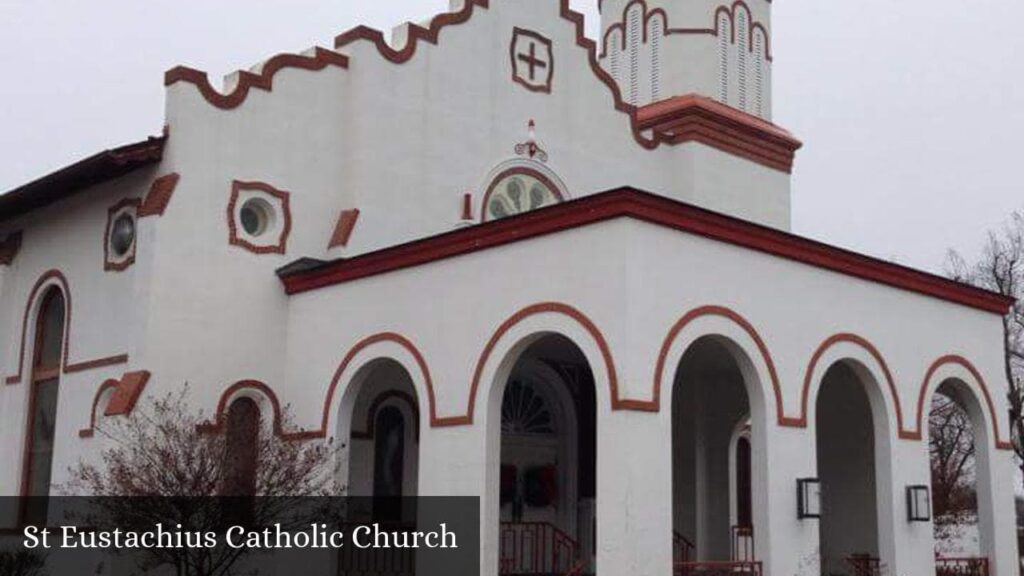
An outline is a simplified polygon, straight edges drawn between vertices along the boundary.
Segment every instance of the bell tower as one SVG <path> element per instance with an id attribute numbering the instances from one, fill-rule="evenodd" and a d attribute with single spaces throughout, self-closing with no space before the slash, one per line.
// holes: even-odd
<path id="1" fill-rule="evenodd" d="M 771 121 L 771 71 L 770 22 L 771 0 L 599 0 L 602 35 L 599 45 L 601 66 L 616 80 L 625 102 L 640 106 L 675 96 L 694 93 L 711 98 L 747 113 Z"/>

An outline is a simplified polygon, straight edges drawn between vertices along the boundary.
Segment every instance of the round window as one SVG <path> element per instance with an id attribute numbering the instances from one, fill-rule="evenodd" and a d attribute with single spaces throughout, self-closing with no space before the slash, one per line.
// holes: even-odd
<path id="1" fill-rule="evenodd" d="M 118 257 L 124 257 L 131 249 L 135 239 L 135 221 L 131 214 L 124 213 L 120 215 L 115 219 L 111 229 L 110 238 L 110 244 L 113 251 Z"/>
<path id="2" fill-rule="evenodd" d="M 260 198 L 253 198 L 245 202 L 242 207 L 239 214 L 240 221 L 242 228 L 247 235 L 254 237 L 258 237 L 262 235 L 272 228 L 274 223 L 274 212 L 273 208 L 267 201 Z"/>

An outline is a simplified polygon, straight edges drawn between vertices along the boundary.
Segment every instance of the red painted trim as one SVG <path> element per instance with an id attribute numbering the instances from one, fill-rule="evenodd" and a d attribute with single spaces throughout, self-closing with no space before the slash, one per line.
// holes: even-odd
<path id="1" fill-rule="evenodd" d="M 300 441 L 324 437 L 320 433 L 301 430 L 284 432 L 283 427 L 281 405 L 273 389 L 264 383 L 256 380 L 242 380 L 228 387 L 221 395 L 216 409 L 214 420 L 200 425 L 199 429 L 202 433 L 219 434 L 225 432 L 227 421 L 227 411 L 230 403 L 242 390 L 254 390 L 263 396 L 270 402 L 272 410 L 272 423 L 273 433 L 278 437 L 287 441 Z"/>
<path id="2" fill-rule="evenodd" d="M 71 292 L 66 278 L 59 270 L 53 269 L 46 272 L 39 277 L 30 292 L 24 312 L 17 365 L 18 369 L 17 374 L 5 378 L 5 384 L 12 385 L 20 383 L 23 376 L 24 359 L 26 350 L 26 341 L 29 318 L 36 300 L 41 295 L 41 290 L 48 281 L 55 280 L 55 285 L 59 286 L 63 294 L 66 308 L 65 318 L 63 350 L 62 356 L 64 373 L 80 372 L 101 367 L 128 362 L 128 354 L 77 363 L 69 363 L 69 346 L 71 330 L 72 306 Z"/>
<path id="3" fill-rule="evenodd" d="M 626 29 L 628 22 L 628 12 L 635 4 L 640 4 L 643 10 L 642 16 L 643 30 L 642 42 L 647 44 L 649 37 L 649 22 L 656 16 L 662 16 L 665 26 L 663 35 L 706 35 L 717 37 L 719 15 L 724 12 L 730 21 L 730 43 L 735 44 L 735 9 L 741 5 L 748 11 L 749 32 L 748 53 L 754 53 L 754 29 L 761 29 L 765 39 L 765 59 L 769 62 L 773 61 L 771 50 L 771 40 L 766 27 L 760 21 L 756 21 L 748 5 L 741 0 L 734 2 L 732 6 L 726 5 L 719 5 L 714 12 L 714 19 L 713 26 L 709 28 L 670 28 L 668 15 L 662 7 L 650 10 L 645 0 L 634 0 L 625 5 L 620 21 L 608 27 L 602 37 L 601 54 L 602 59 L 607 57 L 609 38 L 613 32 L 622 32 L 622 50 L 626 50 Z"/>
<path id="4" fill-rule="evenodd" d="M 352 438 L 369 439 L 374 438 L 375 432 L 376 415 L 382 407 L 385 402 L 391 399 L 397 399 L 407 404 L 413 414 L 414 422 L 414 434 L 418 441 L 420 435 L 419 424 L 419 420 L 420 416 L 418 407 L 415 397 L 401 390 L 389 390 L 378 395 L 371 404 L 367 413 L 367 421 L 363 432 L 352 430 L 351 434 Z"/>
<path id="5" fill-rule="evenodd" d="M 153 216 L 162 216 L 166 210 L 172 197 L 180 178 L 179 173 L 170 173 L 156 179 L 152 184 L 149 191 L 139 207 L 137 213 L 139 218 L 143 218 Z"/>
<path id="6" fill-rule="evenodd" d="M 282 281 L 288 294 L 295 294 L 421 265 L 619 218 L 631 218 L 857 278 L 932 297 L 1003 316 L 1013 303 L 1013 299 L 941 277 L 831 246 L 774 229 L 699 208 L 667 198 L 628 188 L 623 188 L 589 196 L 507 218 L 489 222 L 343 260 L 335 260 L 313 269 L 284 275 Z"/>
<path id="7" fill-rule="evenodd" d="M 107 416 L 127 415 L 131 413 L 142 393 L 152 374 L 147 371 L 134 371 L 123 374 L 118 386 L 108 404 L 105 414 Z"/>
<path id="8" fill-rule="evenodd" d="M 375 344 L 386 342 L 394 343 L 406 349 L 413 357 L 416 362 L 427 389 L 430 423 L 432 427 L 439 427 L 444 420 L 437 417 L 435 390 L 428 365 L 423 355 L 409 339 L 397 333 L 389 332 L 374 335 L 361 340 L 350 349 L 342 360 L 334 374 L 325 399 L 322 417 L 321 430 L 315 433 L 320 438 L 326 437 L 334 396 L 341 379 L 352 362 L 361 351 Z"/>
<path id="9" fill-rule="evenodd" d="M 748 334 L 755 343 L 767 368 L 774 393 L 776 407 L 777 419 L 779 426 L 788 426 L 792 424 L 785 416 L 783 393 L 776 367 L 766 343 L 751 323 L 733 310 L 722 306 L 703 306 L 689 312 L 673 325 L 663 342 L 656 366 L 654 384 L 652 393 L 654 410 L 660 409 L 663 384 L 662 377 L 669 354 L 676 339 L 685 328 L 694 321 L 705 316 L 715 316 L 727 319 L 738 326 Z"/>
<path id="10" fill-rule="evenodd" d="M 537 93 L 551 94 L 553 85 L 555 62 L 553 44 L 551 40 L 536 32 L 518 27 L 513 27 L 513 35 L 509 49 L 512 68 L 512 80 L 529 91 Z M 543 84 L 532 83 L 521 75 L 519 68 L 520 63 L 516 48 L 521 37 L 530 38 L 546 48 L 548 55 L 548 64 L 546 68 L 547 76 Z"/>
<path id="11" fill-rule="evenodd" d="M 343 210 L 339 216 L 336 226 L 329 243 L 328 249 L 347 246 L 360 215 L 359 209 Z"/>
<path id="12" fill-rule="evenodd" d="M 128 363 L 129 359 L 128 354 L 118 355 L 70 364 L 66 364 L 64 368 L 64 373 L 74 373 L 87 371 L 100 368 Z"/>
<path id="13" fill-rule="evenodd" d="M 348 57 L 317 46 L 313 57 L 295 54 L 278 54 L 267 61 L 263 66 L 260 74 L 240 70 L 237 86 L 231 93 L 223 94 L 216 90 L 211 84 L 206 73 L 188 67 L 178 66 L 165 73 L 165 87 L 180 82 L 193 83 L 208 102 L 218 108 L 228 110 L 238 107 L 245 101 L 251 89 L 256 89 L 271 92 L 273 88 L 274 76 L 283 69 L 294 68 L 312 71 L 318 71 L 330 66 L 348 68 Z"/>
<path id="14" fill-rule="evenodd" d="M 939 358 L 929 367 L 922 382 L 917 404 L 916 424 L 917 428 L 915 435 L 917 439 L 923 439 L 923 424 L 924 416 L 929 407 L 925 406 L 926 398 L 932 387 L 932 380 L 936 372 L 945 365 L 952 364 L 961 366 L 970 373 L 980 388 L 981 397 L 990 412 L 993 430 L 993 440 L 997 450 L 1013 451 L 1014 447 L 1011 441 L 1002 439 L 999 422 L 1002 417 L 997 411 L 986 383 L 979 370 L 968 360 L 961 355 L 950 354 Z M 936 382 L 934 388 L 938 387 L 943 382 Z M 965 383 L 969 388 L 971 383 Z"/>
<path id="15" fill-rule="evenodd" d="M 358 26 L 336 37 L 335 42 L 335 49 L 341 49 L 358 40 L 364 40 L 374 44 L 381 56 L 395 64 L 402 64 L 414 56 L 421 41 L 436 46 L 441 30 L 446 27 L 461 24 L 470 20 L 476 7 L 485 9 L 489 8 L 489 0 L 466 0 L 461 10 L 457 12 L 441 13 L 432 18 L 426 27 L 413 24 L 408 25 L 408 40 L 402 50 L 395 50 L 389 45 L 381 31 L 365 26 Z"/>
<path id="16" fill-rule="evenodd" d="M 608 88 L 613 100 L 613 109 L 630 116 L 633 139 L 644 149 L 654 149 L 663 144 L 671 145 L 683 142 L 696 141 L 751 160 L 747 153 L 738 154 L 746 149 L 741 140 L 738 146 L 736 134 L 724 139 L 716 137 L 714 128 L 690 126 L 682 137 L 676 134 L 656 133 L 654 138 L 646 137 L 637 120 L 637 108 L 624 101 L 619 85 L 600 65 L 596 43 L 585 36 L 584 17 L 570 7 L 569 0 L 561 0 L 560 17 L 575 26 L 577 47 L 584 49 L 592 72 Z M 347 69 L 349 59 L 339 54 L 318 48 L 316 58 L 292 55 L 280 55 L 268 61 L 260 75 L 242 71 L 237 88 L 231 94 L 223 95 L 212 88 L 205 73 L 188 68 L 178 67 L 168 71 L 165 77 L 166 86 L 183 80 L 195 84 L 206 99 L 215 106 L 224 109 L 232 109 L 244 102 L 251 86 L 270 91 L 273 76 L 280 68 L 291 67 L 319 70 L 331 64 Z M 469 21 L 476 8 L 488 9 L 490 0 L 466 0 L 461 11 L 436 15 L 427 27 L 409 25 L 407 44 L 399 51 L 391 48 L 381 31 L 364 26 L 357 27 L 338 36 L 335 41 L 335 49 L 341 49 L 354 42 L 363 40 L 372 43 L 382 57 L 395 64 L 402 64 L 414 56 L 421 41 L 436 45 L 442 28 Z M 668 28 L 668 33 L 690 33 L 695 31 Z M 770 60 L 770 39 L 766 36 L 766 57 Z M 770 157 L 760 159 L 760 163 L 779 161 Z M 742 2 L 733 4 L 733 10 Z M 751 34 L 756 27 L 752 23 Z M 717 35 L 717 29 L 709 32 Z"/>
<path id="17" fill-rule="evenodd" d="M 102 152 L 51 173 L 25 185 L 0 195 L 0 220 L 8 220 L 52 204 L 90 187 L 118 178 L 141 168 L 157 163 L 161 160 L 167 138 L 166 134 L 160 137 L 152 137 L 146 140 Z"/>
<path id="18" fill-rule="evenodd" d="M 476 8 L 488 9 L 490 0 L 466 0 L 461 11 L 436 15 L 426 27 L 409 24 L 407 44 L 400 50 L 394 50 L 388 43 L 381 31 L 365 26 L 358 26 L 336 37 L 335 48 L 341 49 L 356 41 L 367 41 L 374 45 L 381 56 L 394 64 L 402 64 L 414 56 L 421 41 L 436 46 L 442 28 L 468 22 Z M 630 116 L 634 140 L 645 149 L 655 149 L 661 142 L 644 137 L 637 128 L 634 116 L 636 108 L 624 102 L 618 85 L 599 64 L 595 42 L 585 36 L 584 16 L 571 9 L 568 0 L 560 0 L 560 17 L 574 25 L 576 34 L 576 45 L 588 52 L 588 62 L 594 75 L 607 86 L 612 96 L 614 109 Z M 269 66 L 273 59 L 264 68 L 264 73 L 258 76 L 243 71 L 237 89 L 228 95 L 221 94 L 211 87 L 205 72 L 178 66 L 165 74 L 165 85 L 171 85 L 182 80 L 196 85 L 205 99 L 218 108 L 232 109 L 244 102 L 251 86 L 268 90 L 272 76 Z M 348 60 L 339 60 L 335 62 L 338 67 L 347 68 Z M 328 50 L 325 54 L 318 52 L 318 58 L 328 57 L 334 58 Z M 297 59 L 302 57 L 291 55 L 282 55 L 278 58 Z M 327 65 L 319 66 L 296 66 L 319 70 Z M 278 69 L 286 66 L 278 65 Z"/>
<path id="19" fill-rule="evenodd" d="M 62 347 L 62 361 L 66 363 L 68 354 L 72 307 L 71 293 L 65 276 L 59 270 L 50 270 L 41 275 L 30 292 L 23 316 L 22 331 L 17 364 L 19 369 L 16 374 L 7 378 L 6 384 L 16 384 L 22 381 L 26 347 L 27 330 L 33 307 L 39 297 L 44 295 L 42 290 L 49 280 L 56 280 L 55 284 L 62 292 L 65 301 L 64 340 Z"/>
<path id="20" fill-rule="evenodd" d="M 600 350 L 609 384 L 612 410 L 630 410 L 648 412 L 657 412 L 657 406 L 652 406 L 650 402 L 637 400 L 620 398 L 616 369 L 611 351 L 604 336 L 592 320 L 578 310 L 568 305 L 555 302 L 546 302 L 527 307 L 514 314 L 501 324 L 486 344 L 477 362 L 473 377 L 466 416 L 445 419 L 438 425 L 448 426 L 473 425 L 476 401 L 484 368 L 498 342 L 510 330 L 524 320 L 532 316 L 542 314 L 556 314 L 568 317 L 585 329 L 592 337 Z"/>
<path id="21" fill-rule="evenodd" d="M 96 414 L 99 403 L 104 393 L 108 390 L 112 388 L 116 389 L 120 385 L 120 381 L 116 379 L 108 379 L 100 385 L 94 397 L 90 414 L 90 423 L 88 427 L 79 431 L 78 436 L 83 439 L 94 437 L 96 428 Z"/>
<path id="22" fill-rule="evenodd" d="M 816 367 L 820 360 L 827 351 L 834 346 L 841 343 L 850 343 L 863 349 L 869 353 L 881 367 L 885 381 L 886 388 L 892 400 L 896 413 L 898 438 L 908 440 L 919 440 L 920 436 L 905 428 L 902 408 L 898 391 L 894 379 L 886 361 L 876 346 L 866 339 L 858 335 L 850 333 L 841 333 L 832 336 L 824 341 L 817 349 L 813 355 L 806 370 L 801 397 L 801 411 L 799 417 L 788 421 L 788 426 L 806 428 L 808 424 L 809 397 Z"/>
<path id="23" fill-rule="evenodd" d="M 703 96 L 692 94 L 675 97 L 642 107 L 638 111 L 637 120 L 641 130 L 653 130 L 659 139 L 675 144 L 698 142 L 776 170 L 791 174 L 796 152 L 803 146 L 790 133 L 769 122 Z"/>
<path id="24" fill-rule="evenodd" d="M 565 198 L 557 185 L 549 178 L 544 174 L 534 169 L 523 166 L 515 166 L 501 172 L 492 179 L 484 196 L 481 208 L 481 221 L 487 222 L 488 218 L 488 206 L 492 195 L 498 184 L 508 177 L 519 174 L 536 179 L 546 186 L 560 201 L 564 202 Z"/>
<path id="25" fill-rule="evenodd" d="M 96 427 L 96 415 L 100 400 L 107 390 L 114 389 L 113 393 L 104 412 L 104 417 L 129 415 L 134 409 L 143 391 L 151 376 L 149 371 L 135 371 L 126 373 L 119 379 L 109 379 L 103 382 L 97 390 L 92 404 L 89 427 L 79 431 L 79 438 L 90 438 L 94 436 Z"/>
<path id="26" fill-rule="evenodd" d="M 233 180 L 232 189 L 227 209 L 227 218 L 229 233 L 229 243 L 247 250 L 257 255 L 270 254 L 285 254 L 287 250 L 287 244 L 292 226 L 292 218 L 289 203 L 290 194 L 266 183 L 256 181 L 248 182 Z M 278 199 L 281 208 L 282 228 L 275 244 L 261 245 L 255 245 L 239 235 L 235 215 L 235 211 L 241 192 L 248 190 L 255 190 L 263 192 Z"/>
<path id="27" fill-rule="evenodd" d="M 8 234 L 0 244 L 0 265 L 5 266 L 10 266 L 19 253 L 22 243 L 23 234 L 22 231 L 16 231 Z"/>
<path id="28" fill-rule="evenodd" d="M 108 272 L 122 272 L 134 264 L 138 239 L 137 230 L 129 252 L 120 260 L 116 260 L 116 256 L 111 253 L 110 239 L 113 223 L 116 217 L 123 213 L 133 214 L 137 226 L 138 211 L 142 201 L 137 198 L 127 198 L 119 201 L 109 208 L 103 238 L 104 270 Z"/>
<path id="29" fill-rule="evenodd" d="M 28 409 L 23 439 L 23 448 L 20 495 L 26 497 L 29 493 L 29 476 L 34 460 L 34 455 L 32 449 L 32 440 L 35 421 L 35 409 L 37 401 L 37 390 L 40 382 L 57 378 L 58 393 L 60 386 L 60 365 L 66 361 L 67 347 L 67 338 L 69 331 L 70 302 L 67 298 L 68 292 L 62 292 L 61 288 L 51 285 L 41 296 L 41 302 L 35 318 L 35 329 L 33 347 L 32 373 L 29 384 L 29 396 Z M 43 335 L 42 326 L 44 320 L 43 313 L 50 298 L 55 298 L 54 293 L 59 294 L 64 303 L 65 311 L 61 328 L 63 340 L 62 352 L 56 366 L 51 369 L 40 365 L 39 356 L 41 352 Z"/>

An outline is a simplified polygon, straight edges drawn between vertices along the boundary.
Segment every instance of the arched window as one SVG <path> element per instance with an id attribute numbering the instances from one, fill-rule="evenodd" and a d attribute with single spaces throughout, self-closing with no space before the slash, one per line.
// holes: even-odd
<path id="1" fill-rule="evenodd" d="M 260 421 L 260 412 L 256 402 L 249 398 L 239 398 L 230 405 L 227 415 L 227 426 L 225 443 L 227 468 L 222 492 L 224 496 L 234 497 L 255 496 L 258 460 L 258 448 Z"/>
<path id="2" fill-rule="evenodd" d="M 752 504 L 752 452 L 749 438 L 741 437 L 737 443 L 736 453 L 737 521 L 737 527 L 753 527 Z"/>
<path id="3" fill-rule="evenodd" d="M 374 428 L 374 474 L 373 478 L 374 514 L 375 521 L 394 522 L 402 520 L 403 510 L 402 502 L 405 466 L 405 420 L 400 410 L 394 406 L 386 406 L 377 413 Z"/>
<path id="4" fill-rule="evenodd" d="M 504 170 L 492 179 L 484 198 L 484 220 L 497 220 L 560 203 L 563 199 L 562 193 L 552 179 L 540 172 L 531 168 L 520 166 Z"/>
<path id="5" fill-rule="evenodd" d="M 389 406 L 382 409 L 376 416 L 374 447 L 374 496 L 384 498 L 401 497 L 403 493 L 405 438 L 405 421 L 401 412 L 397 407 Z"/>
<path id="6" fill-rule="evenodd" d="M 52 288 L 43 296 L 37 318 L 32 368 L 29 412 L 22 492 L 25 497 L 47 497 L 50 491 L 60 374 L 63 352 L 65 317 L 65 298 L 59 289 Z M 22 521 L 27 524 L 43 524 L 46 520 L 47 507 L 45 501 L 36 501 L 22 509 Z"/>

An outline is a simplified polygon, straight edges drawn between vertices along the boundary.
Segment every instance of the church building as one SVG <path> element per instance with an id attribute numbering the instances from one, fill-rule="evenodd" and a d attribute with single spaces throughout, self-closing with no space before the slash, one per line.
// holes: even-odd
<path id="1" fill-rule="evenodd" d="M 265 432 L 290 442 L 340 441 L 349 447 L 336 469 L 350 496 L 463 495 L 481 498 L 481 575 L 693 576 L 700 575 L 1017 576 L 1019 568 L 1014 511 L 1014 468 L 1002 352 L 1002 319 L 1012 300 L 930 274 L 791 234 L 791 176 L 801 141 L 772 121 L 772 0 L 602 0 L 600 37 L 590 38 L 567 0 L 452 0 L 449 11 L 389 33 L 360 26 L 337 36 L 333 46 L 277 55 L 215 83 L 199 70 L 180 66 L 167 71 L 165 132 L 90 157 L 0 195 L 0 495 L 44 495 L 68 480 L 69 466 L 97 459 L 107 442 L 95 428 L 188 384 L 191 404 L 226 426 L 229 414 L 257 410 Z M 937 557 L 931 503 L 928 410 L 936 393 L 954 398 L 969 413 L 977 446 L 977 550 L 966 558 Z"/>

